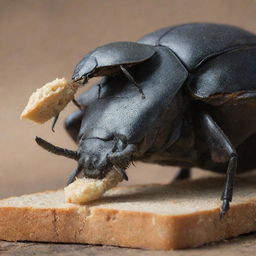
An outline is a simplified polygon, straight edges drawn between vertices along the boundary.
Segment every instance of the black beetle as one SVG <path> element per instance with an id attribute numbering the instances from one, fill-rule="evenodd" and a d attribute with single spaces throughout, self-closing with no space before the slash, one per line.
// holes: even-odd
<path id="1" fill-rule="evenodd" d="M 78 160 L 78 167 L 69 178 L 70 183 L 82 171 L 86 177 L 102 178 L 111 168 L 115 168 L 127 178 L 125 170 L 132 161 L 140 161 L 167 165 L 182 166 L 179 178 L 189 177 L 191 166 L 226 174 L 226 178 L 222 197 L 221 218 L 229 208 L 229 203 L 232 199 L 233 187 L 235 173 L 249 171 L 255 167 L 254 154 L 256 145 L 256 36 L 242 29 L 228 25 L 204 23 L 193 23 L 164 28 L 145 36 L 137 42 L 118 42 L 105 45 L 96 49 L 84 57 L 76 67 L 72 79 L 83 84 L 90 78 L 96 76 L 104 76 L 101 81 L 79 97 L 78 101 L 82 109 L 72 114 L 66 119 L 65 126 L 69 134 L 80 145 L 77 152 L 59 148 L 37 137 L 37 143 L 49 151 Z"/>

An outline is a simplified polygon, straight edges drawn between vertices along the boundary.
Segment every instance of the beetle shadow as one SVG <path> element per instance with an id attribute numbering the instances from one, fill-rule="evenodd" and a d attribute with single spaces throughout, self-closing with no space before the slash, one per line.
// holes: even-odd
<path id="1" fill-rule="evenodd" d="M 188 181 L 176 181 L 172 183 L 163 185 L 161 184 L 144 185 L 136 186 L 123 187 L 115 188 L 105 194 L 104 197 L 91 203 L 90 206 L 101 206 L 106 204 L 115 203 L 130 203 L 143 202 L 148 203 L 152 202 L 171 201 L 176 202 L 180 201 L 193 200 L 214 200 L 219 199 L 221 194 L 224 187 L 225 177 L 209 177 Z M 255 187 L 256 181 L 256 175 L 251 175 L 244 177 L 237 177 L 234 187 L 234 194 L 238 193 L 240 190 L 247 189 L 252 187 L 252 192 Z"/>

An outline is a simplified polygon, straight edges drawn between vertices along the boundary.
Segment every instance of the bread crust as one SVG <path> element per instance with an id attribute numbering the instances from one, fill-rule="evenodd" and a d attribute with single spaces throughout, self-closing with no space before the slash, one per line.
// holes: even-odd
<path id="1" fill-rule="evenodd" d="M 167 186 L 155 185 L 153 186 L 146 186 L 124 187 L 112 189 L 106 197 L 87 206 L 80 206 L 73 204 L 64 203 L 64 191 L 58 191 L 47 192 L 49 197 L 54 196 L 58 193 L 63 197 L 63 204 L 56 205 L 56 208 L 50 204 L 43 207 L 39 206 L 32 207 L 27 203 L 18 206 L 14 206 L 15 203 L 5 204 L 13 199 L 8 199 L 0 201 L 0 239 L 10 241 L 33 241 L 100 244 L 139 248 L 168 250 L 195 247 L 214 241 L 218 241 L 236 236 L 240 234 L 251 232 L 256 230 L 256 193 L 249 189 L 241 188 L 244 194 L 235 198 L 230 210 L 223 220 L 219 220 L 219 203 L 206 202 L 206 206 L 210 203 L 210 207 L 198 207 L 202 210 L 192 210 L 188 212 L 172 214 L 151 212 L 151 204 L 149 208 L 141 206 L 139 200 L 145 199 L 148 195 L 143 191 L 146 189 L 162 189 L 167 190 Z M 118 206 L 131 198 L 135 198 L 132 204 L 138 204 L 138 210 L 131 209 Z M 172 199 L 168 200 L 164 199 L 163 207 L 169 203 L 171 208 L 177 203 L 177 209 L 184 206 L 177 201 Z M 187 194 L 193 194 L 193 187 L 188 187 Z M 36 194 L 41 195 L 38 199 L 43 198 L 46 193 Z M 183 187 L 182 183 L 174 189 L 178 189 Z M 179 198 L 179 189 L 176 195 Z M 139 192 L 143 194 L 140 198 Z M 180 200 L 187 200 L 185 197 Z M 209 196 L 208 200 L 213 200 Z M 219 188 L 217 185 L 216 192 Z"/>

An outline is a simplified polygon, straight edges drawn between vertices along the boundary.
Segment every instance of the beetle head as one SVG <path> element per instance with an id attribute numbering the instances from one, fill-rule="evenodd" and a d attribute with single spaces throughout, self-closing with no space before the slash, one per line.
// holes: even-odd
<path id="1" fill-rule="evenodd" d="M 128 145 L 125 141 L 118 137 L 114 136 L 110 136 L 104 139 L 96 137 L 87 138 L 80 141 L 79 147 L 79 151 L 78 169 L 82 172 L 85 177 L 94 178 L 104 178 L 108 172 L 112 169 L 116 170 L 122 175 L 124 179 L 128 179 L 125 171 L 128 167 L 132 159 L 132 155 L 135 151 L 135 145 Z"/>
<path id="2" fill-rule="evenodd" d="M 122 135 L 123 134 L 112 133 L 104 129 L 95 127 L 95 128 L 88 130 L 87 133 L 83 133 L 79 141 L 79 155 L 78 168 L 82 170 L 84 174 L 84 176 L 94 178 L 103 178 L 111 169 L 115 169 L 122 175 L 124 179 L 128 180 L 127 176 L 125 172 L 129 165 L 132 160 L 133 156 L 137 151 L 137 147 L 133 144 L 128 143 L 126 136 Z"/>
<path id="3" fill-rule="evenodd" d="M 136 151 L 136 147 L 132 144 L 128 145 L 122 136 L 111 136 L 103 138 L 92 137 L 80 140 L 79 146 L 79 150 L 77 152 L 75 151 L 64 149 L 56 146 L 42 139 L 43 138 L 36 137 L 36 141 L 38 145 L 39 145 L 48 151 L 55 154 L 64 156 L 78 161 L 78 166 L 76 170 L 72 173 L 69 179 L 68 184 L 74 181 L 77 176 L 81 173 L 88 178 L 96 178 L 100 179 L 105 177 L 108 172 L 113 169 L 120 173 L 124 180 L 128 180 L 128 178 L 125 171 L 128 167 L 132 159 L 132 154 Z"/>
<path id="4" fill-rule="evenodd" d="M 91 178 L 103 178 L 106 174 L 112 167 L 112 165 L 108 160 L 108 156 L 111 152 L 113 147 L 114 147 L 114 141 L 104 141 L 100 139 L 96 138 L 92 138 L 90 139 L 82 140 L 80 144 L 79 151 L 79 155 L 80 157 L 78 161 L 79 169 L 83 172 L 84 176 Z"/>

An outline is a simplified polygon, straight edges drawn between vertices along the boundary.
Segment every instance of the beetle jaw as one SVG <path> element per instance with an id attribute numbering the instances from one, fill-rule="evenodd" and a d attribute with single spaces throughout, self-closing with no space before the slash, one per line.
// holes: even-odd
<path id="1" fill-rule="evenodd" d="M 97 162 L 95 165 L 91 164 L 90 160 L 84 161 L 79 161 L 78 166 L 79 164 L 82 174 L 85 178 L 102 179 L 112 170 L 114 170 L 118 172 L 122 176 L 124 180 L 128 180 L 127 173 L 126 175 L 126 170 L 130 165 L 132 161 L 131 157 L 122 158 L 118 159 L 117 158 L 115 162 L 111 162 L 109 154 L 108 156 L 107 154 L 105 160 L 97 164 Z"/>
<path id="2" fill-rule="evenodd" d="M 105 141 L 98 138 L 91 138 L 83 141 L 80 146 L 79 155 L 79 159 L 78 164 L 79 168 L 85 177 L 89 178 L 93 178 L 100 179 L 104 178 L 108 172 L 114 169 L 120 173 L 126 181 L 128 178 L 125 171 L 129 166 L 132 161 L 133 154 L 136 152 L 136 146 L 132 144 L 124 144 L 118 140 L 113 140 Z"/>

